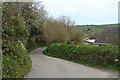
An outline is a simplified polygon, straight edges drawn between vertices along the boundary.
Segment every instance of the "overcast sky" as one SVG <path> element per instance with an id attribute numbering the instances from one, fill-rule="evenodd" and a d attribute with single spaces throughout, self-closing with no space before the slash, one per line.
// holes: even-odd
<path id="1" fill-rule="evenodd" d="M 76 24 L 81 24 L 79 25 L 84 24 L 108 24 L 117 23 L 118 21 L 118 4 L 119 0 L 36 0 L 38 1 L 42 1 L 45 7 L 45 8 L 49 14 L 49 15 L 54 17 L 55 18 L 59 17 L 60 16 L 67 16 L 72 17 L 70 18 L 76 22 Z"/>

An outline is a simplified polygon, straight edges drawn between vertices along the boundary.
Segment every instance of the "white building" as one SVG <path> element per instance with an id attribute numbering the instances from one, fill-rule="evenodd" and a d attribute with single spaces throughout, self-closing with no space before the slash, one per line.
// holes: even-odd
<path id="1" fill-rule="evenodd" d="M 96 39 L 92 39 L 86 38 L 84 40 L 86 45 L 87 44 L 94 44 L 95 40 Z"/>

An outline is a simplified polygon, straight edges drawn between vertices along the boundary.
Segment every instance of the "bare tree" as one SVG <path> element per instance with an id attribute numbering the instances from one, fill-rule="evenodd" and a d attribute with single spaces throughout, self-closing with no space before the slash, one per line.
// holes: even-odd
<path id="1" fill-rule="evenodd" d="M 69 35 L 66 30 L 64 26 L 60 23 L 52 19 L 48 19 L 50 20 L 47 20 L 43 28 L 43 35 L 47 43 L 57 42 L 61 42 L 66 43 L 68 39 L 68 35 Z"/>

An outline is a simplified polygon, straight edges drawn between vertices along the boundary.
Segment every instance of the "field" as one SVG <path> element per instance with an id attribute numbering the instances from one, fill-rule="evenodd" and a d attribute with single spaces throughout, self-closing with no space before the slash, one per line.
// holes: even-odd
<path id="1" fill-rule="evenodd" d="M 88 30 L 95 31 L 100 31 L 110 27 L 117 27 L 117 24 L 111 24 L 107 25 L 87 25 L 77 26 L 78 29 L 82 31 L 86 31 Z"/>
<path id="2" fill-rule="evenodd" d="M 96 41 L 100 41 L 99 38 L 99 36 L 103 36 L 100 34 L 104 34 L 105 33 L 106 34 L 112 33 L 113 34 L 118 35 L 115 33 L 119 30 L 115 30 L 114 32 L 114 28 L 115 29 L 119 26 L 116 24 L 107 24 L 105 25 L 78 25 L 76 26 L 78 30 L 82 32 L 84 34 L 84 38 L 94 38 L 98 40 Z M 106 42 L 109 42 L 107 41 L 103 40 Z M 109 36 L 104 36 L 107 37 Z M 113 29 L 113 30 L 112 31 L 112 29 Z M 108 33 L 108 32 L 109 32 L 110 33 Z M 103 32 L 104 32 L 104 33 L 103 33 Z"/>

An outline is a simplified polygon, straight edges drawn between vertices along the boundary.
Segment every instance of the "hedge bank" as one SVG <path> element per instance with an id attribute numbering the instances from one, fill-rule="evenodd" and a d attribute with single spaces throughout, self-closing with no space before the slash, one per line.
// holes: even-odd
<path id="1" fill-rule="evenodd" d="M 58 43 L 54 43 L 49 46 L 48 47 L 44 52 L 44 54 L 55 57 L 64 59 L 75 62 L 91 66 L 102 68 L 114 70 L 120 70 L 119 65 L 120 67 L 120 62 L 118 61 L 118 57 L 120 57 L 118 54 L 118 46 L 101 46 L 85 45 L 70 45 Z"/>
<path id="2" fill-rule="evenodd" d="M 25 76 L 30 70 L 32 66 L 31 58 L 30 58 L 26 49 L 22 43 L 20 42 L 12 42 L 12 43 L 7 45 L 9 46 L 5 49 L 7 50 L 5 54 L 1 57 L 3 57 L 2 60 L 3 58 L 2 65 L 2 77 L 5 78 L 21 78 Z M 7 52 L 8 51 L 10 52 Z"/>

